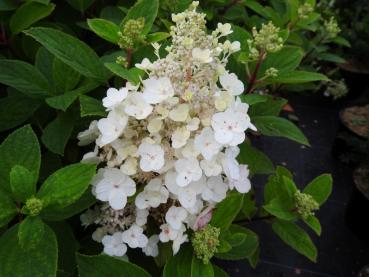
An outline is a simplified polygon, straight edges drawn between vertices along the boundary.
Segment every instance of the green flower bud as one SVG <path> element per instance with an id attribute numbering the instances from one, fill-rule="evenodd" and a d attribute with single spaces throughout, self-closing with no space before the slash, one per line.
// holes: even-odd
<path id="1" fill-rule="evenodd" d="M 271 67 L 269 68 L 265 71 L 265 75 L 268 77 L 277 77 L 279 72 L 278 69 L 274 68 L 275 67 Z"/>
<path id="2" fill-rule="evenodd" d="M 298 214 L 304 218 L 314 215 L 314 211 L 319 209 L 319 205 L 316 201 L 311 195 L 303 193 L 297 190 L 294 196 L 296 205 L 296 207 Z"/>
<path id="3" fill-rule="evenodd" d="M 253 44 L 257 49 L 272 53 L 276 52 L 282 49 L 283 45 L 283 39 L 279 36 L 279 32 L 280 30 L 278 27 L 274 26 L 272 22 L 267 23 L 269 24 L 262 24 L 261 30 L 257 31 L 255 27 L 253 28 L 252 33 L 254 38 L 253 40 Z"/>
<path id="4" fill-rule="evenodd" d="M 310 13 L 313 12 L 314 9 L 313 8 L 309 3 L 304 3 L 303 5 L 299 6 L 298 11 L 298 17 L 301 19 L 307 19 Z"/>
<path id="5" fill-rule="evenodd" d="M 325 21 L 324 24 L 325 29 L 327 33 L 330 38 L 335 38 L 341 31 L 335 18 L 332 16 L 329 21 Z"/>
<path id="6" fill-rule="evenodd" d="M 120 38 L 118 43 L 121 48 L 126 49 L 133 49 L 139 44 L 144 41 L 145 37 L 145 36 L 141 34 L 145 25 L 145 18 L 141 17 L 137 19 L 131 19 L 127 21 L 123 27 L 122 31 L 118 33 L 118 34 Z"/>
<path id="7" fill-rule="evenodd" d="M 327 86 L 326 90 L 324 93 L 325 96 L 333 96 L 331 97 L 335 100 L 338 99 L 347 95 L 348 91 L 348 89 L 344 79 L 340 79 L 342 80 L 338 80 L 330 81 Z"/>
<path id="8" fill-rule="evenodd" d="M 37 198 L 33 197 L 27 200 L 24 207 L 23 208 L 23 212 L 30 215 L 30 216 L 34 216 L 38 215 L 41 211 L 43 207 L 43 201 Z"/>
<path id="9" fill-rule="evenodd" d="M 202 260 L 204 264 L 208 264 L 210 259 L 212 258 L 217 251 L 217 249 L 220 244 L 219 240 L 220 230 L 219 228 L 211 226 L 212 225 L 208 224 L 202 229 L 195 232 L 192 238 L 192 244 L 196 257 Z"/>
<path id="10" fill-rule="evenodd" d="M 126 58 L 122 56 L 118 56 L 116 59 L 116 63 L 123 66 L 123 67 L 127 67 L 127 63 L 128 65 Z"/>

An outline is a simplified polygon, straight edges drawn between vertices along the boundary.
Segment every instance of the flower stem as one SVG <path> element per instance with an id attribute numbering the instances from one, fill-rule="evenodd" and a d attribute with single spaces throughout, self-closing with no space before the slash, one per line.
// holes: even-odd
<path id="1" fill-rule="evenodd" d="M 261 52 L 257 61 L 254 71 L 249 80 L 248 88 L 247 89 L 246 94 L 251 94 L 254 89 L 254 85 L 256 84 L 258 72 L 259 72 L 261 64 L 265 57 L 265 52 Z"/>

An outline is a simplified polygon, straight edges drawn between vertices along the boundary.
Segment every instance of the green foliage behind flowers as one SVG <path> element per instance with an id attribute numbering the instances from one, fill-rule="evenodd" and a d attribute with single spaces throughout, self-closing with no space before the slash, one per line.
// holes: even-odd
<path id="1" fill-rule="evenodd" d="M 260 250 L 258 235 L 246 227 L 249 222 L 255 220 L 265 220 L 281 240 L 312 261 L 316 261 L 318 253 L 309 235 L 299 224 L 305 224 L 317 234 L 321 235 L 321 226 L 314 213 L 328 198 L 332 189 L 332 179 L 327 173 L 317 177 L 300 192 L 288 170 L 274 165 L 268 157 L 248 140 L 239 145 L 240 153 L 232 162 L 246 164 L 248 174 L 237 190 L 223 192 L 218 183 L 214 182 L 215 189 L 211 197 L 222 195 L 222 199 L 203 209 L 197 218 L 187 218 L 198 226 L 175 241 L 173 230 L 162 225 L 166 222 L 176 223 L 184 209 L 174 209 L 170 218 L 169 207 L 180 208 L 180 199 L 171 199 L 157 206 L 156 214 L 148 219 L 147 228 L 131 230 L 129 235 L 138 238 L 136 247 L 143 248 L 146 255 L 156 257 L 152 259 L 129 249 L 126 256 L 120 255 L 126 246 L 121 234 L 116 235 L 115 226 L 123 226 L 132 209 L 115 210 L 92 195 L 90 184 L 98 182 L 101 175 L 96 175 L 97 167 L 93 162 L 106 161 L 98 167 L 110 166 L 122 174 L 137 166 L 137 158 L 131 159 L 118 170 L 118 166 L 109 164 L 109 158 L 119 155 L 105 146 L 94 150 L 85 146 L 102 133 L 93 126 L 104 120 L 111 111 L 107 103 L 106 91 L 113 96 L 127 88 L 142 87 L 142 81 L 148 79 L 155 60 L 164 58 L 169 53 L 176 59 L 200 41 L 208 39 L 205 31 L 189 36 L 190 32 L 205 24 L 205 16 L 195 10 L 190 11 L 198 24 L 186 29 L 189 33 L 179 34 L 174 31 L 176 23 L 182 24 L 181 14 L 192 2 L 187 0 L 171 1 L 146 0 L 130 1 L 100 1 L 96 0 L 66 1 L 28 1 L 24 3 L 7 0 L 0 2 L 0 94 L 0 138 L 0 226 L 7 230 L 0 236 L 0 276 L 96 276 L 114 275 L 129 276 L 228 276 L 221 269 L 212 264 L 212 257 L 228 260 L 247 259 L 252 266 L 256 266 Z M 223 112 L 236 97 L 242 107 L 248 107 L 244 117 L 256 126 L 247 130 L 247 136 L 260 135 L 281 137 L 309 146 L 309 140 L 295 124 L 279 115 L 287 100 L 262 93 L 285 86 L 328 81 L 327 76 L 317 72 L 314 61 L 340 61 L 329 49 L 332 44 L 348 44 L 340 35 L 336 21 L 329 17 L 323 19 L 314 1 L 270 1 L 264 6 L 256 1 L 207 1 L 201 1 L 199 9 L 205 11 L 211 36 L 217 39 L 226 54 L 222 58 L 226 68 L 217 68 L 214 84 L 222 83 L 221 97 L 215 103 L 216 111 Z M 143 175 L 135 192 L 125 192 L 127 205 L 134 206 L 140 193 L 157 194 L 154 184 L 148 188 L 147 183 L 154 176 L 150 171 Z M 251 177 L 258 174 L 270 175 L 264 190 L 264 202 L 260 205 L 255 203 Z M 210 42 L 191 53 L 201 65 L 213 62 Z M 185 90 L 179 104 L 193 104 L 197 96 L 191 91 L 191 67 L 184 77 Z M 184 106 L 169 115 L 177 123 L 186 111 Z M 91 227 L 83 231 L 77 218 L 83 212 L 81 219 L 85 227 L 92 224 L 100 226 L 92 235 Z M 139 127 L 135 131 L 159 128 L 160 122 L 154 121 L 143 128 Z M 91 239 L 115 247 L 103 249 Z M 123 154 L 131 155 L 136 150 L 129 146 Z M 184 52 L 173 52 L 173 44 Z M 227 80 L 218 78 L 228 71 Z M 115 201 L 114 194 L 105 202 Z M 88 130 L 83 132 L 90 122 L 94 122 Z M 178 67 L 166 69 L 175 73 Z M 84 162 L 79 164 L 85 149 Z M 139 247 L 146 238 L 145 247 Z"/>

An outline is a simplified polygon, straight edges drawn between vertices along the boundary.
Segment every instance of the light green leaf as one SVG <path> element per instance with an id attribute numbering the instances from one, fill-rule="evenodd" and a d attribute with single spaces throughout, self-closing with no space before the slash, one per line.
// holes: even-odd
<path id="1" fill-rule="evenodd" d="M 112 22 L 107 20 L 98 18 L 93 18 L 95 19 L 88 19 L 87 22 L 88 25 L 91 30 L 100 37 L 112 43 L 117 44 L 118 44 L 119 38 L 118 31 L 119 33 L 120 29 L 119 26 Z"/>
<path id="2" fill-rule="evenodd" d="M 277 168 L 276 172 L 277 173 L 269 177 L 268 181 L 265 186 L 264 191 L 264 201 L 266 204 L 270 203 L 273 199 L 278 198 L 282 201 L 287 208 L 294 208 L 294 195 L 297 190 L 297 188 L 292 179 L 281 174 L 279 168 Z"/>
<path id="3" fill-rule="evenodd" d="M 264 209 L 269 213 L 280 219 L 282 219 L 288 221 L 294 220 L 298 217 L 290 210 L 289 204 L 284 202 L 279 198 L 273 198 L 268 204 L 263 206 Z"/>
<path id="4" fill-rule="evenodd" d="M 150 274 L 140 267 L 132 263 L 117 259 L 106 255 L 90 256 L 85 255 L 77 253 L 76 255 L 78 267 L 79 275 L 80 277 L 105 276 L 128 277 L 150 277 Z"/>
<path id="5" fill-rule="evenodd" d="M 45 225 L 41 219 L 37 216 L 28 216 L 25 220 L 20 223 L 18 231 L 18 236 L 20 247 L 26 250 L 34 249 L 38 246 L 39 242 L 43 239 L 43 235 L 45 231 Z"/>
<path id="6" fill-rule="evenodd" d="M 225 237 L 226 241 L 233 247 L 230 251 L 223 253 L 217 253 L 215 256 L 218 258 L 226 260 L 239 260 L 251 257 L 258 247 L 259 246 L 258 237 L 255 233 L 248 229 L 237 225 L 231 225 L 229 229 L 229 233 Z"/>
<path id="7" fill-rule="evenodd" d="M 48 124 L 44 130 L 41 139 L 45 146 L 52 152 L 57 154 L 64 155 L 64 150 L 67 143 L 72 133 L 74 126 L 75 120 L 72 113 L 62 113 L 57 116 L 57 118 Z"/>
<path id="8" fill-rule="evenodd" d="M 322 174 L 310 182 L 305 188 L 303 192 L 307 194 L 309 194 L 321 205 L 326 201 L 332 192 L 332 184 L 333 180 L 331 175 L 329 174 Z"/>
<path id="9" fill-rule="evenodd" d="M 163 277 L 174 277 L 172 276 L 181 277 L 189 277 L 187 276 L 196 277 L 214 277 L 214 272 L 211 263 L 205 265 L 202 261 L 197 259 L 193 252 L 192 247 L 188 244 L 184 244 L 186 245 L 181 246 L 180 251 L 176 255 L 172 256 L 166 264 L 163 271 Z"/>
<path id="10" fill-rule="evenodd" d="M 13 217 L 18 213 L 17 208 L 15 204 L 8 193 L 7 193 L 0 188 L 0 227 L 1 227 L 5 225 L 10 222 Z"/>
<path id="11" fill-rule="evenodd" d="M 242 94 L 241 96 L 240 94 L 241 101 L 250 105 L 252 105 L 263 102 L 265 102 L 270 98 L 266 95 L 256 94 Z"/>
<path id="12" fill-rule="evenodd" d="M 20 6 L 12 16 L 9 23 L 12 34 L 15 35 L 26 29 L 36 22 L 46 17 L 51 14 L 55 7 L 55 4 L 49 4 L 47 5 L 35 2 L 30 1 L 25 3 L 21 6 Z"/>
<path id="13" fill-rule="evenodd" d="M 33 174 L 36 181 L 38 178 L 38 174 L 40 166 L 41 157 L 39 144 L 36 136 L 32 129 L 29 125 L 23 127 L 18 129 L 11 134 L 4 140 L 0 146 L 0 187 L 7 191 L 10 191 L 10 182 L 9 177 L 11 169 L 16 165 L 24 166 L 26 168 Z"/>
<path id="14" fill-rule="evenodd" d="M 0 131 L 11 129 L 18 126 L 26 121 L 37 109 L 40 105 L 42 101 L 26 97 L 22 94 L 18 93 L 13 93 L 8 96 L 0 99 Z"/>
<path id="15" fill-rule="evenodd" d="M 159 6 L 159 1 L 157 0 L 138 0 L 129 10 L 126 16 L 122 22 L 121 25 L 122 27 L 128 20 L 133 19 L 137 19 L 141 17 L 145 18 L 145 25 L 143 29 L 142 34 L 145 35 L 149 33 L 151 29 L 157 15 Z"/>
<path id="16" fill-rule="evenodd" d="M 285 84 L 291 84 L 304 83 L 318 81 L 329 81 L 329 78 L 322 74 L 314 72 L 302 71 L 293 71 L 291 72 L 279 74 L 277 77 L 269 79 L 273 82 Z"/>
<path id="17" fill-rule="evenodd" d="M 50 176 L 45 180 L 37 194 L 37 198 L 43 199 L 44 209 L 47 211 L 50 206 L 50 209 L 55 208 L 63 208 L 73 203 L 83 195 L 89 185 L 91 180 L 95 173 L 96 165 L 90 164 L 72 164 L 56 171 Z"/>
<path id="18" fill-rule="evenodd" d="M 100 81 L 105 81 L 108 77 L 107 73 L 97 55 L 92 48 L 90 48 L 87 44 L 72 36 L 52 28 L 40 27 L 32 28 L 26 31 L 25 34 L 31 36 L 45 47 L 49 51 L 62 61 L 78 72 L 87 77 L 94 78 Z"/>
<path id="19" fill-rule="evenodd" d="M 43 98 L 51 94 L 47 91 L 49 91 L 49 85 L 46 79 L 36 67 L 20 60 L 16 60 L 0 59 L 0 83 L 7 85 L 16 89 L 23 93 L 27 96 L 35 98 Z"/>
<path id="20" fill-rule="evenodd" d="M 140 81 L 140 77 L 142 77 L 143 76 L 145 72 L 137 68 L 127 69 L 120 65 L 116 63 L 104 63 L 105 67 L 109 69 L 111 72 L 120 77 L 134 84 L 138 84 Z"/>
<path id="21" fill-rule="evenodd" d="M 307 233 L 300 227 L 294 223 L 280 220 L 276 220 L 272 225 L 273 231 L 288 245 L 294 249 L 299 253 L 305 256 L 311 260 L 311 261 L 316 262 L 317 256 L 317 250 L 314 244 Z"/>
<path id="22" fill-rule="evenodd" d="M 264 153 L 253 147 L 249 144 L 248 143 L 244 143 L 240 145 L 240 153 L 238 157 L 238 161 L 243 164 L 247 164 L 252 174 L 270 174 L 274 172 L 274 166 L 272 162 Z"/>
<path id="23" fill-rule="evenodd" d="M 65 112 L 74 101 L 81 95 L 89 92 L 93 90 L 99 86 L 97 82 L 90 79 L 81 84 L 78 88 L 77 88 L 71 91 L 65 93 L 61 95 L 50 97 L 45 100 L 48 105 L 53 108 L 61 110 Z"/>
<path id="24" fill-rule="evenodd" d="M 42 218 L 48 221 L 60 221 L 71 217 L 79 213 L 80 213 L 93 205 L 97 201 L 95 196 L 92 195 L 90 190 L 88 188 L 79 199 L 75 202 L 63 208 L 51 206 L 46 209 L 47 210 L 42 210 L 41 215 Z"/>
<path id="25" fill-rule="evenodd" d="M 12 192 L 13 195 L 16 200 L 23 203 L 29 198 L 36 193 L 36 186 L 37 180 L 35 180 L 35 176 L 26 168 L 22 166 L 18 165 L 16 165 L 11 169 L 10 174 L 10 184 Z"/>
<path id="26" fill-rule="evenodd" d="M 212 216 L 211 225 L 217 227 L 221 228 L 222 230 L 226 230 L 232 223 L 235 218 L 240 211 L 243 203 L 243 199 L 244 195 L 240 193 L 236 192 L 231 192 L 223 201 L 217 204 L 216 209 Z"/>
<path id="27" fill-rule="evenodd" d="M 103 117 L 107 115 L 105 109 L 102 105 L 101 101 L 98 100 L 94 98 L 87 96 L 83 95 L 79 97 L 80 103 L 81 117 L 90 116 L 98 116 Z"/>
<path id="28" fill-rule="evenodd" d="M 34 249 L 27 250 L 22 248 L 18 242 L 18 235 L 19 223 L 8 230 L 0 239 L 0 257 L 1 263 L 0 272 L 0 276 L 34 276 L 45 277 L 56 276 L 58 252 L 55 235 L 51 229 L 46 224 L 44 227 L 44 232 L 42 237 L 38 242 Z"/>
<path id="29" fill-rule="evenodd" d="M 53 78 L 55 87 L 58 92 L 62 93 L 67 92 L 75 88 L 78 83 L 80 79 L 80 74 L 77 72 L 72 68 L 57 58 L 54 58 L 53 67 Z"/>
<path id="30" fill-rule="evenodd" d="M 303 218 L 303 221 L 319 236 L 320 236 L 322 231 L 321 229 L 321 225 L 318 218 L 314 216 L 310 215 L 312 216 L 306 217 L 308 218 Z"/>
<path id="31" fill-rule="evenodd" d="M 147 42 L 152 43 L 164 40 L 168 38 L 169 36 L 170 38 L 170 34 L 166 32 L 155 32 L 157 33 L 152 33 L 147 35 L 146 40 Z"/>
<path id="32" fill-rule="evenodd" d="M 293 123 L 286 119 L 280 117 L 272 116 L 254 116 L 251 121 L 263 135 L 280 137 L 284 137 L 302 144 L 310 146 L 308 140 L 298 127 Z"/>

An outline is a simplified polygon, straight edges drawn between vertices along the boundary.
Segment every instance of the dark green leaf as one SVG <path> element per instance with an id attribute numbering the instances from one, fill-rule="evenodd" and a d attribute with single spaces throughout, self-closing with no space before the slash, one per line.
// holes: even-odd
<path id="1" fill-rule="evenodd" d="M 5 225 L 10 222 L 13 217 L 18 213 L 17 208 L 15 204 L 8 193 L 7 193 L 0 188 L 0 227 L 1 227 Z"/>
<path id="2" fill-rule="evenodd" d="M 48 124 L 44 130 L 41 139 L 47 148 L 54 153 L 64 155 L 64 149 L 72 133 L 74 125 L 74 119 L 73 114 L 69 113 L 62 113 L 57 116 L 57 118 Z"/>
<path id="3" fill-rule="evenodd" d="M 51 94 L 47 90 L 49 90 L 49 85 L 46 79 L 36 67 L 25 62 L 18 60 L 14 60 L 0 59 L 0 83 L 2 83 L 18 90 L 25 94 L 27 96 L 37 98 L 43 98 Z"/>
<path id="4" fill-rule="evenodd" d="M 327 200 L 330 195 L 332 191 L 332 181 L 333 183 L 332 176 L 329 174 L 322 174 L 310 182 L 305 188 L 303 192 L 309 194 L 321 205 Z"/>
<path id="5" fill-rule="evenodd" d="M 18 233 L 19 225 L 17 224 L 8 230 L 0 239 L 0 257 L 1 263 L 0 272 L 0 276 L 34 276 L 45 277 L 56 276 L 57 266 L 57 260 L 58 256 L 57 251 L 57 243 L 54 232 L 46 225 L 44 227 L 44 232 L 42 237 L 38 242 L 35 248 L 28 250 L 22 248 L 18 242 Z"/>
<path id="6" fill-rule="evenodd" d="M 347 61 L 343 58 L 337 55 L 329 53 L 322 53 L 317 56 L 317 57 L 319 60 L 331 62 L 338 63 L 347 63 Z"/>
<path id="7" fill-rule="evenodd" d="M 238 157 L 238 161 L 243 164 L 247 164 L 252 174 L 270 174 L 274 172 L 274 166 L 272 162 L 264 153 L 253 147 L 249 144 L 248 143 L 244 143 L 240 145 L 240 153 Z"/>
<path id="8" fill-rule="evenodd" d="M 121 25 L 122 26 L 130 19 L 137 19 L 141 17 L 145 18 L 145 25 L 143 29 L 142 34 L 145 35 L 150 32 L 151 29 L 157 15 L 159 6 L 159 1 L 157 0 L 138 0 L 129 10 L 126 16 L 122 22 Z"/>
<path id="9" fill-rule="evenodd" d="M 15 199 L 20 202 L 24 202 L 29 198 L 36 193 L 36 186 L 37 180 L 35 180 L 35 176 L 26 168 L 22 166 L 18 165 L 16 165 L 11 169 L 10 176 L 10 182 L 12 193 Z"/>
<path id="10" fill-rule="evenodd" d="M 258 103 L 265 102 L 270 98 L 266 95 L 256 94 L 241 94 L 240 97 L 242 101 L 243 102 L 248 104 L 251 105 L 257 104 Z"/>
<path id="11" fill-rule="evenodd" d="M 17 2 L 13 0 L 4 0 L 0 1 L 0 11 L 8 11 L 15 10 L 17 7 Z"/>
<path id="12" fill-rule="evenodd" d="M 214 277 L 229 277 L 228 273 L 227 273 L 224 271 L 219 267 L 215 265 L 213 265 L 214 275 Z"/>
<path id="13" fill-rule="evenodd" d="M 18 129 L 11 134 L 4 140 L 0 146 L 0 187 L 6 190 L 6 191 L 10 191 L 10 184 L 9 177 L 11 169 L 16 165 L 20 165 L 26 167 L 34 176 L 36 181 L 38 179 L 38 175 L 40 164 L 41 157 L 39 144 L 37 138 L 32 129 L 29 125 L 23 127 Z"/>
<path id="14" fill-rule="evenodd" d="M 67 92 L 75 88 L 78 83 L 80 79 L 80 74 L 77 72 L 72 68 L 60 60 L 56 58 L 55 57 L 53 64 L 53 77 L 55 88 L 56 88 L 58 92 L 62 93 Z"/>
<path id="15" fill-rule="evenodd" d="M 18 235 L 19 243 L 22 248 L 26 250 L 35 249 L 39 244 L 43 237 L 45 230 L 45 225 L 41 219 L 37 216 L 28 216 L 25 220 L 20 223 L 18 231 Z"/>
<path id="16" fill-rule="evenodd" d="M 329 78 L 322 74 L 314 72 L 302 71 L 293 71 L 291 72 L 279 74 L 277 77 L 269 79 L 273 82 L 285 84 L 293 84 L 310 82 L 319 81 L 329 81 Z"/>
<path id="17" fill-rule="evenodd" d="M 60 169 L 47 178 L 41 187 L 36 196 L 42 200 L 43 200 L 45 209 L 46 210 L 59 207 L 59 208 L 63 208 L 73 203 L 83 195 L 89 185 L 91 180 L 95 173 L 96 165 L 88 164 L 73 164 Z"/>
<path id="18" fill-rule="evenodd" d="M 79 97 L 80 103 L 81 117 L 90 116 L 98 116 L 103 117 L 107 115 L 105 109 L 102 105 L 101 101 L 91 97 L 83 95 Z"/>
<path id="19" fill-rule="evenodd" d="M 44 75 L 51 85 L 52 85 L 53 79 L 53 67 L 54 59 L 55 59 L 54 55 L 49 52 L 45 47 L 41 46 L 37 52 L 36 54 L 35 63 L 36 68 Z"/>
<path id="20" fill-rule="evenodd" d="M 223 201 L 217 204 L 216 209 L 212 216 L 211 225 L 217 227 L 221 228 L 222 230 L 226 230 L 232 223 L 235 218 L 240 211 L 243 203 L 243 199 L 244 195 L 240 193 L 234 192 L 232 192 Z"/>
<path id="21" fill-rule="evenodd" d="M 11 31 L 12 31 L 13 35 L 17 34 L 26 29 L 39 20 L 46 17 L 51 14 L 56 5 L 52 4 L 45 5 L 40 3 L 30 1 L 25 3 L 18 8 L 11 18 L 9 23 Z"/>
<path id="22" fill-rule="evenodd" d="M 90 29 L 96 34 L 100 37 L 112 43 L 117 44 L 118 44 L 119 38 L 118 31 L 119 33 L 120 29 L 119 26 L 112 22 L 107 20 L 98 18 L 93 18 L 95 19 L 88 19 L 87 22 Z"/>
<path id="23" fill-rule="evenodd" d="M 288 245 L 294 249 L 301 254 L 305 256 L 311 260 L 311 261 L 316 262 L 317 256 L 317 250 L 314 244 L 307 233 L 300 227 L 294 223 L 280 220 L 276 220 L 272 225 L 273 231 Z"/>
<path id="24" fill-rule="evenodd" d="M 305 145 L 309 146 L 309 142 L 305 136 L 297 126 L 288 120 L 280 117 L 272 116 L 256 116 L 252 118 L 252 122 L 262 134 L 269 136 L 284 137 Z"/>
<path id="25" fill-rule="evenodd" d="M 293 208 L 294 204 L 294 194 L 296 193 L 297 189 L 296 185 L 294 184 L 293 180 L 285 176 L 281 175 L 276 171 L 276 174 L 269 177 L 268 181 L 265 186 L 264 191 L 264 201 L 267 205 L 271 201 L 276 198 L 280 198 L 281 201 L 285 204 L 287 208 Z"/>
<path id="26" fill-rule="evenodd" d="M 288 102 L 286 99 L 277 97 L 273 97 L 268 95 L 267 97 L 266 95 L 266 101 L 258 103 L 250 107 L 249 114 L 251 117 L 256 116 L 278 116 L 280 113 L 282 109 L 287 103 Z"/>
<path id="27" fill-rule="evenodd" d="M 172 256 L 166 264 L 163 273 L 163 277 L 174 277 L 172 276 L 181 277 L 185 277 L 189 276 L 196 277 L 213 277 L 214 275 L 213 269 L 210 263 L 206 265 L 201 262 L 203 261 L 198 260 L 194 254 L 191 246 L 187 244 L 180 247 L 180 251 L 176 255 Z"/>
<path id="28" fill-rule="evenodd" d="M 105 255 L 92 256 L 88 256 L 77 253 L 77 260 L 79 275 L 81 277 L 108 276 L 123 277 L 150 277 L 150 274 L 145 271 L 145 270 L 134 264 Z"/>
<path id="29" fill-rule="evenodd" d="M 66 0 L 73 8 L 82 13 L 92 5 L 95 0 Z"/>
<path id="30" fill-rule="evenodd" d="M 34 99 L 25 97 L 23 94 L 16 93 L 4 98 L 0 98 L 0 131 L 11 129 L 18 126 L 26 121 L 37 109 L 40 105 L 41 101 Z"/>
<path id="31" fill-rule="evenodd" d="M 87 44 L 72 36 L 52 28 L 38 27 L 25 31 L 26 34 L 32 37 L 39 42 L 49 51 L 62 61 L 78 72 L 87 77 L 94 78 L 100 81 L 106 81 L 107 77 L 107 73 L 97 55 L 92 48 L 90 48 Z"/>

